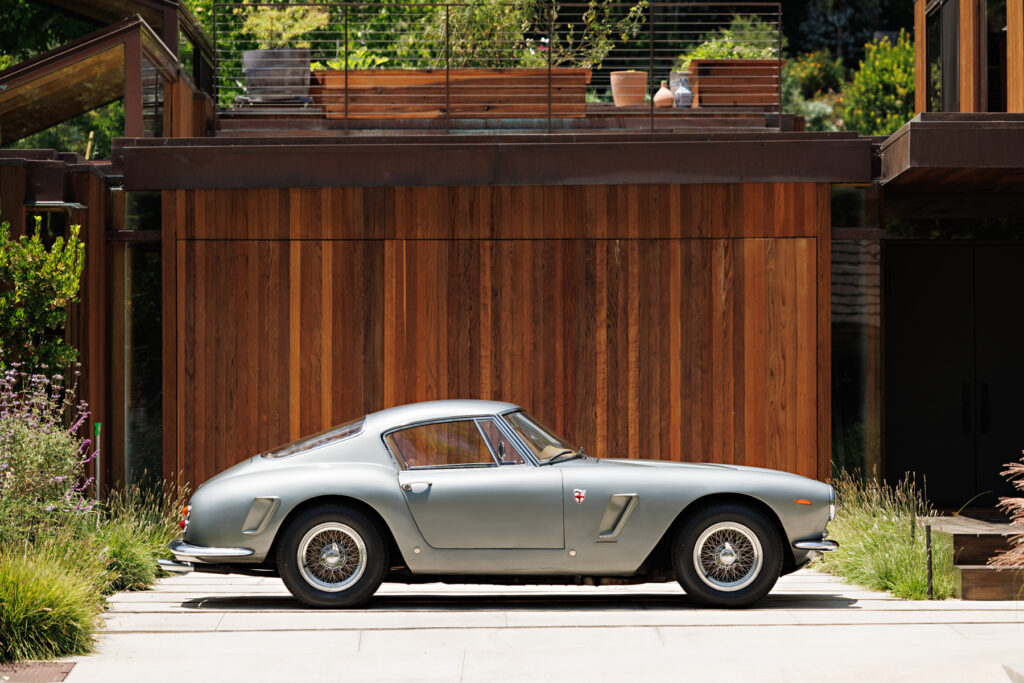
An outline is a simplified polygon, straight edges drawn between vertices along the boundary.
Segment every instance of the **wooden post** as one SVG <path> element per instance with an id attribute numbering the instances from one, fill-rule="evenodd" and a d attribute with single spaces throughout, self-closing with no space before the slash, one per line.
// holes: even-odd
<path id="1" fill-rule="evenodd" d="M 981 49 L 981 0 L 959 0 L 959 84 L 960 112 L 982 112 L 981 84 L 984 65 Z"/>
<path id="2" fill-rule="evenodd" d="M 1008 0 L 1006 5 L 1007 19 L 1007 112 L 1024 112 L 1024 0 Z"/>
<path id="3" fill-rule="evenodd" d="M 919 114 L 928 110 L 927 98 L 928 94 L 928 59 L 926 47 L 927 41 L 926 0 L 915 0 L 914 7 L 914 41 L 915 63 L 915 113 Z"/>
<path id="4" fill-rule="evenodd" d="M 143 104 L 142 81 L 142 58 L 140 37 L 138 32 L 133 32 L 126 36 L 124 48 L 125 76 L 125 138 L 143 138 Z"/>

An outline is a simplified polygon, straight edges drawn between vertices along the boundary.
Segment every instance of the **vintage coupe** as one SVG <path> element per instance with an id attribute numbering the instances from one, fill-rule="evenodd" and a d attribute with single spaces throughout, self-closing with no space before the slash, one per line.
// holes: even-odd
<path id="1" fill-rule="evenodd" d="M 451 399 L 390 408 L 256 456 L 219 474 L 198 488 L 184 512 L 183 536 L 169 545 L 177 561 L 161 561 L 166 570 L 279 575 L 296 599 L 316 607 L 352 607 L 368 601 L 383 581 L 412 582 L 601 584 L 677 580 L 691 599 L 706 606 L 747 607 L 767 595 L 779 576 L 804 566 L 816 553 L 837 548 L 824 532 L 835 511 L 832 486 L 780 471 L 738 466 L 592 457 L 565 441 L 515 404 Z"/>

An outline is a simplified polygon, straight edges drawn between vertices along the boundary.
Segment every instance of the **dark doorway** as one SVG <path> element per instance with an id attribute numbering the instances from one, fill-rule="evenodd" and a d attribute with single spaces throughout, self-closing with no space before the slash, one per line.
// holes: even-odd
<path id="1" fill-rule="evenodd" d="M 885 476 L 893 483 L 912 471 L 926 486 L 929 499 L 939 507 L 994 506 L 999 495 L 1012 495 L 1013 490 L 999 474 L 1005 463 L 1019 459 L 1024 445 L 1024 320 L 1022 300 L 1024 293 L 1024 244 L 905 242 L 886 242 L 885 262 Z"/>

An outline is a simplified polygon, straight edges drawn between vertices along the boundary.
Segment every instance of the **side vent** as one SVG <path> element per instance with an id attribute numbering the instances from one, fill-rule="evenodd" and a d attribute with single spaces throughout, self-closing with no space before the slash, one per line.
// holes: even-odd
<path id="1" fill-rule="evenodd" d="M 626 524 L 638 502 L 639 496 L 634 493 L 621 493 L 612 495 L 601 519 L 598 532 L 598 542 L 614 542 Z"/>
<path id="2" fill-rule="evenodd" d="M 265 529 L 273 514 L 277 509 L 281 500 L 277 497 L 257 497 L 254 500 L 243 524 L 242 533 L 247 534 L 259 534 Z"/>

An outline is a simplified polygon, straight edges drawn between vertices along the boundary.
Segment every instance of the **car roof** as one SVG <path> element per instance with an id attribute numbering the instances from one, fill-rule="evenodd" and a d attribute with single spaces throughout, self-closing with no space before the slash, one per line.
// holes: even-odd
<path id="1" fill-rule="evenodd" d="M 453 399 L 411 403 L 386 409 L 367 415 L 367 421 L 373 423 L 378 429 L 385 430 L 393 427 L 416 422 L 454 418 L 497 414 L 520 408 L 517 404 L 495 401 L 463 399 Z"/>

